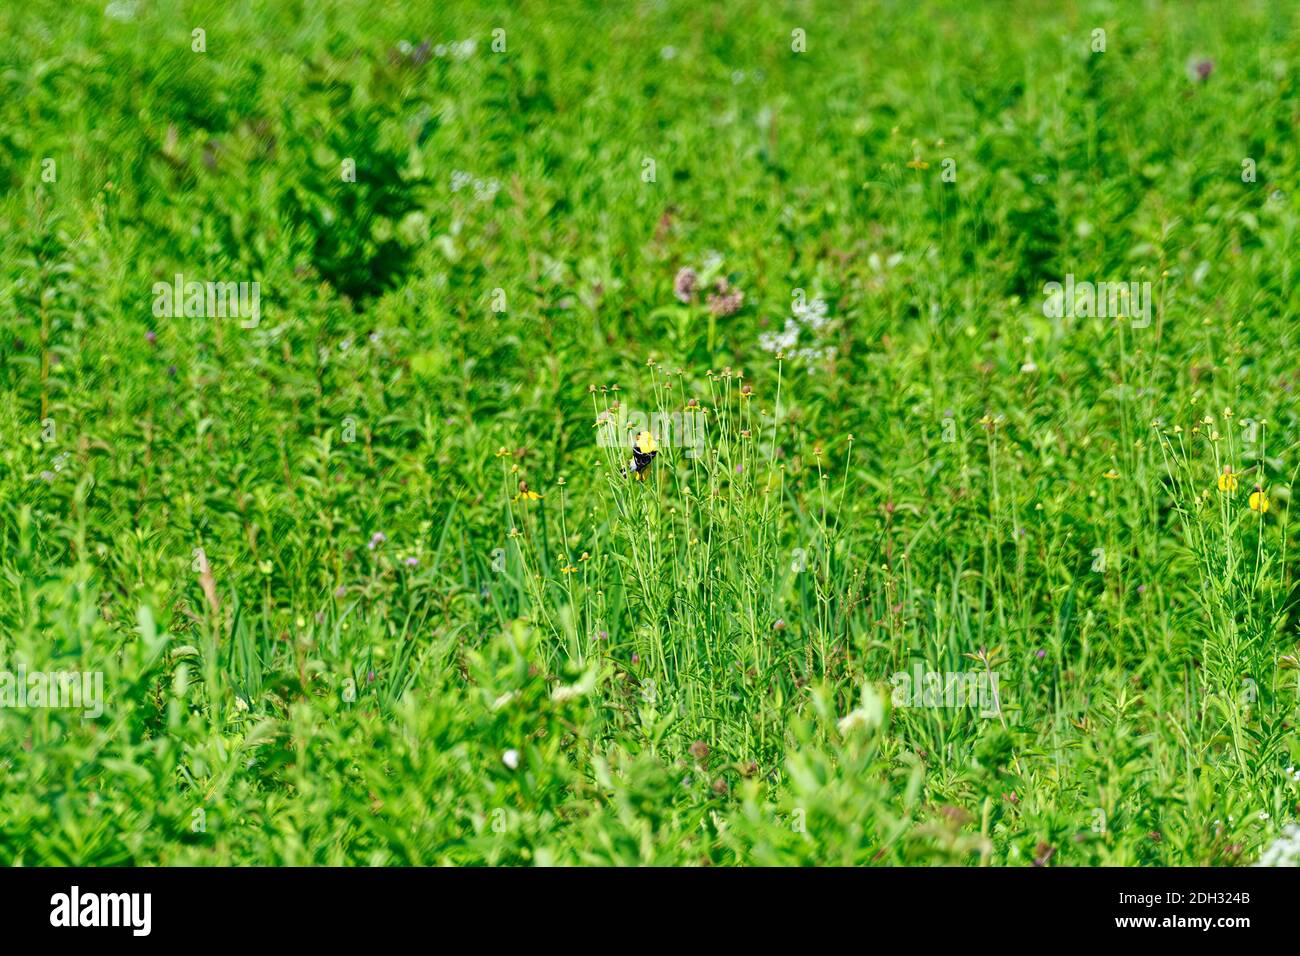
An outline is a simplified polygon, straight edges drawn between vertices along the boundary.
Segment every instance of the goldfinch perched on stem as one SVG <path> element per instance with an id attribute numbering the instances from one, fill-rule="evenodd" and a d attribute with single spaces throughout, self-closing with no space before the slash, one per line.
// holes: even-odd
<path id="1" fill-rule="evenodd" d="M 643 431 L 636 436 L 633 445 L 633 456 L 623 472 L 624 476 L 631 472 L 637 480 L 644 481 L 648 472 L 652 461 L 657 453 L 657 444 L 652 434 L 648 431 Z"/>

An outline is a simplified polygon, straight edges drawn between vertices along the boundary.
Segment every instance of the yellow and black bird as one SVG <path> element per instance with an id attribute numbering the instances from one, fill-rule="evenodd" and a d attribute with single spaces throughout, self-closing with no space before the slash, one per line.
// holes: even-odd
<path id="1" fill-rule="evenodd" d="M 622 474 L 626 475 L 630 472 L 639 481 L 645 480 L 651 464 L 657 453 L 657 444 L 652 434 L 648 431 L 643 431 L 636 436 L 633 445 L 633 456 Z"/>

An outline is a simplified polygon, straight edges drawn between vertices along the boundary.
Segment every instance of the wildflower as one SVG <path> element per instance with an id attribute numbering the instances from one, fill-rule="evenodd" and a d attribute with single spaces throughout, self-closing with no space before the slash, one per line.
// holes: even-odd
<path id="1" fill-rule="evenodd" d="M 1249 495 L 1249 506 L 1251 510 L 1256 511 L 1262 514 L 1268 512 L 1270 505 L 1269 500 L 1267 495 L 1259 485 L 1255 485 L 1255 490 Z"/>
<path id="2" fill-rule="evenodd" d="M 920 170 L 924 170 L 929 168 L 929 164 L 917 157 L 905 163 L 909 169 Z"/>
<path id="3" fill-rule="evenodd" d="M 1194 57 L 1188 62 L 1187 69 L 1187 74 L 1190 80 L 1195 83 L 1200 83 L 1205 81 L 1213 72 L 1215 65 L 1213 60 L 1206 58 L 1198 58 Z"/>
<path id="4" fill-rule="evenodd" d="M 537 500 L 543 497 L 541 494 L 534 491 L 529 488 L 526 482 L 521 480 L 518 485 L 519 493 L 514 500 Z"/>
<path id="5" fill-rule="evenodd" d="M 152 345 L 152 344 L 156 343 L 157 336 L 155 331 L 150 330 L 145 333 L 145 338 L 148 343 Z"/>
<path id="6" fill-rule="evenodd" d="M 575 685 L 559 686 L 552 691 L 551 698 L 554 702 L 564 702 L 578 698 L 582 696 L 590 689 L 585 684 L 580 683 Z"/>
<path id="7" fill-rule="evenodd" d="M 417 567 L 419 564 L 419 558 L 413 556 L 406 558 L 405 563 L 408 567 Z"/>
<path id="8" fill-rule="evenodd" d="M 1220 492 L 1228 493 L 1236 491 L 1238 486 L 1238 482 L 1237 475 L 1232 471 L 1230 466 L 1224 466 L 1223 471 L 1218 478 L 1218 488 Z"/>
<path id="9" fill-rule="evenodd" d="M 674 281 L 674 296 L 684 304 L 688 304 L 695 300 L 698 278 L 695 270 L 689 267 L 683 267 L 676 275 Z"/>
<path id="10" fill-rule="evenodd" d="M 702 760 L 708 757 L 710 749 L 704 741 L 700 740 L 696 740 L 688 747 L 688 751 L 691 756 L 698 760 Z"/>
<path id="11" fill-rule="evenodd" d="M 744 301 L 744 292 L 731 286 L 725 280 L 720 278 L 715 285 L 716 291 L 708 296 L 708 306 L 710 313 L 717 317 L 725 317 L 733 315 L 740 310 Z"/>
<path id="12" fill-rule="evenodd" d="M 803 304 L 796 303 L 792 308 L 795 317 L 808 326 L 812 332 L 817 333 L 822 331 L 828 322 L 828 304 L 819 296 L 808 302 Z"/>
<path id="13" fill-rule="evenodd" d="M 1292 823 L 1285 826 L 1282 834 L 1278 836 L 1270 846 L 1264 850 L 1255 866 L 1295 866 L 1300 865 L 1300 825 Z"/>
<path id="14" fill-rule="evenodd" d="M 562 573 L 567 574 L 572 574 L 577 572 L 578 568 L 572 564 L 568 564 L 561 568 Z"/>
<path id="15" fill-rule="evenodd" d="M 1121 477 L 1120 474 L 1116 469 L 1113 468 L 1104 473 L 1103 477 L 1109 480 L 1115 480 Z"/>
<path id="16" fill-rule="evenodd" d="M 512 770 L 518 769 L 520 761 L 520 755 L 518 751 L 514 749 L 508 749 L 502 755 L 502 761 L 505 766 Z"/>
<path id="17" fill-rule="evenodd" d="M 870 730 L 881 726 L 885 719 L 885 711 L 883 699 L 870 684 L 864 684 L 861 697 L 861 705 L 839 720 L 837 726 L 841 734 L 847 736 L 858 729 Z"/>
<path id="18" fill-rule="evenodd" d="M 382 532 L 377 531 L 373 534 L 368 543 L 368 549 L 372 551 L 376 550 L 381 545 L 387 541 L 386 535 Z"/>

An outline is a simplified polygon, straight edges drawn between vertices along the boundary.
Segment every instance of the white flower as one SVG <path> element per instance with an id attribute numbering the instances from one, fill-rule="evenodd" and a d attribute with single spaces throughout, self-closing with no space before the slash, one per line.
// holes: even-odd
<path id="1" fill-rule="evenodd" d="M 1270 867 L 1291 867 L 1300 866 L 1300 827 L 1293 823 L 1286 825 L 1282 833 L 1262 853 L 1259 859 L 1253 866 Z"/>
<path id="2" fill-rule="evenodd" d="M 510 769 L 514 770 L 518 768 L 520 760 L 520 755 L 518 751 L 514 749 L 509 749 L 502 754 L 502 763 Z"/>
<path id="3" fill-rule="evenodd" d="M 587 690 L 580 685 L 569 685 L 567 686 L 557 686 L 552 692 L 551 699 L 556 702 L 563 702 L 581 697 Z"/>
<path id="4" fill-rule="evenodd" d="M 818 297 L 803 305 L 797 304 L 793 306 L 794 315 L 806 324 L 814 332 L 820 332 L 828 322 L 828 306 L 824 299 Z"/>
<path id="5" fill-rule="evenodd" d="M 787 318 L 783 330 L 779 332 L 765 332 L 760 334 L 759 341 L 760 346 L 763 350 L 774 353 L 780 351 L 787 351 L 791 349 L 797 344 L 800 333 L 800 325 L 793 319 Z"/>
<path id="6" fill-rule="evenodd" d="M 829 358 L 835 354 L 835 347 L 826 345 L 822 335 L 827 332 L 830 323 L 828 306 L 824 299 L 816 297 L 808 302 L 797 302 L 792 305 L 793 316 L 787 319 L 781 332 L 768 332 L 760 334 L 759 345 L 763 350 L 774 353 L 784 353 L 788 357 L 802 360 L 809 363 L 808 373 L 812 374 L 815 370 L 814 364 L 820 359 Z M 799 349 L 795 348 L 804 336 L 811 339 L 811 344 Z"/>
<path id="7" fill-rule="evenodd" d="M 884 700 L 871 684 L 863 684 L 860 706 L 839 720 L 837 725 L 840 732 L 846 736 L 858 729 L 871 730 L 882 725 L 885 718 Z"/>

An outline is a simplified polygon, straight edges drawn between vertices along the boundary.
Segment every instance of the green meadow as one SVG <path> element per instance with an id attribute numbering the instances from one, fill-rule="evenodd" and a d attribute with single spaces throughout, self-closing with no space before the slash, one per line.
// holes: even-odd
<path id="1" fill-rule="evenodd" d="M 660 865 L 1234 866 L 1299 861 L 1300 560 L 1288 523 L 1297 468 L 1300 8 L 1284 0 L 682 3 L 33 0 L 0 5 L 0 862 L 16 865 Z"/>

